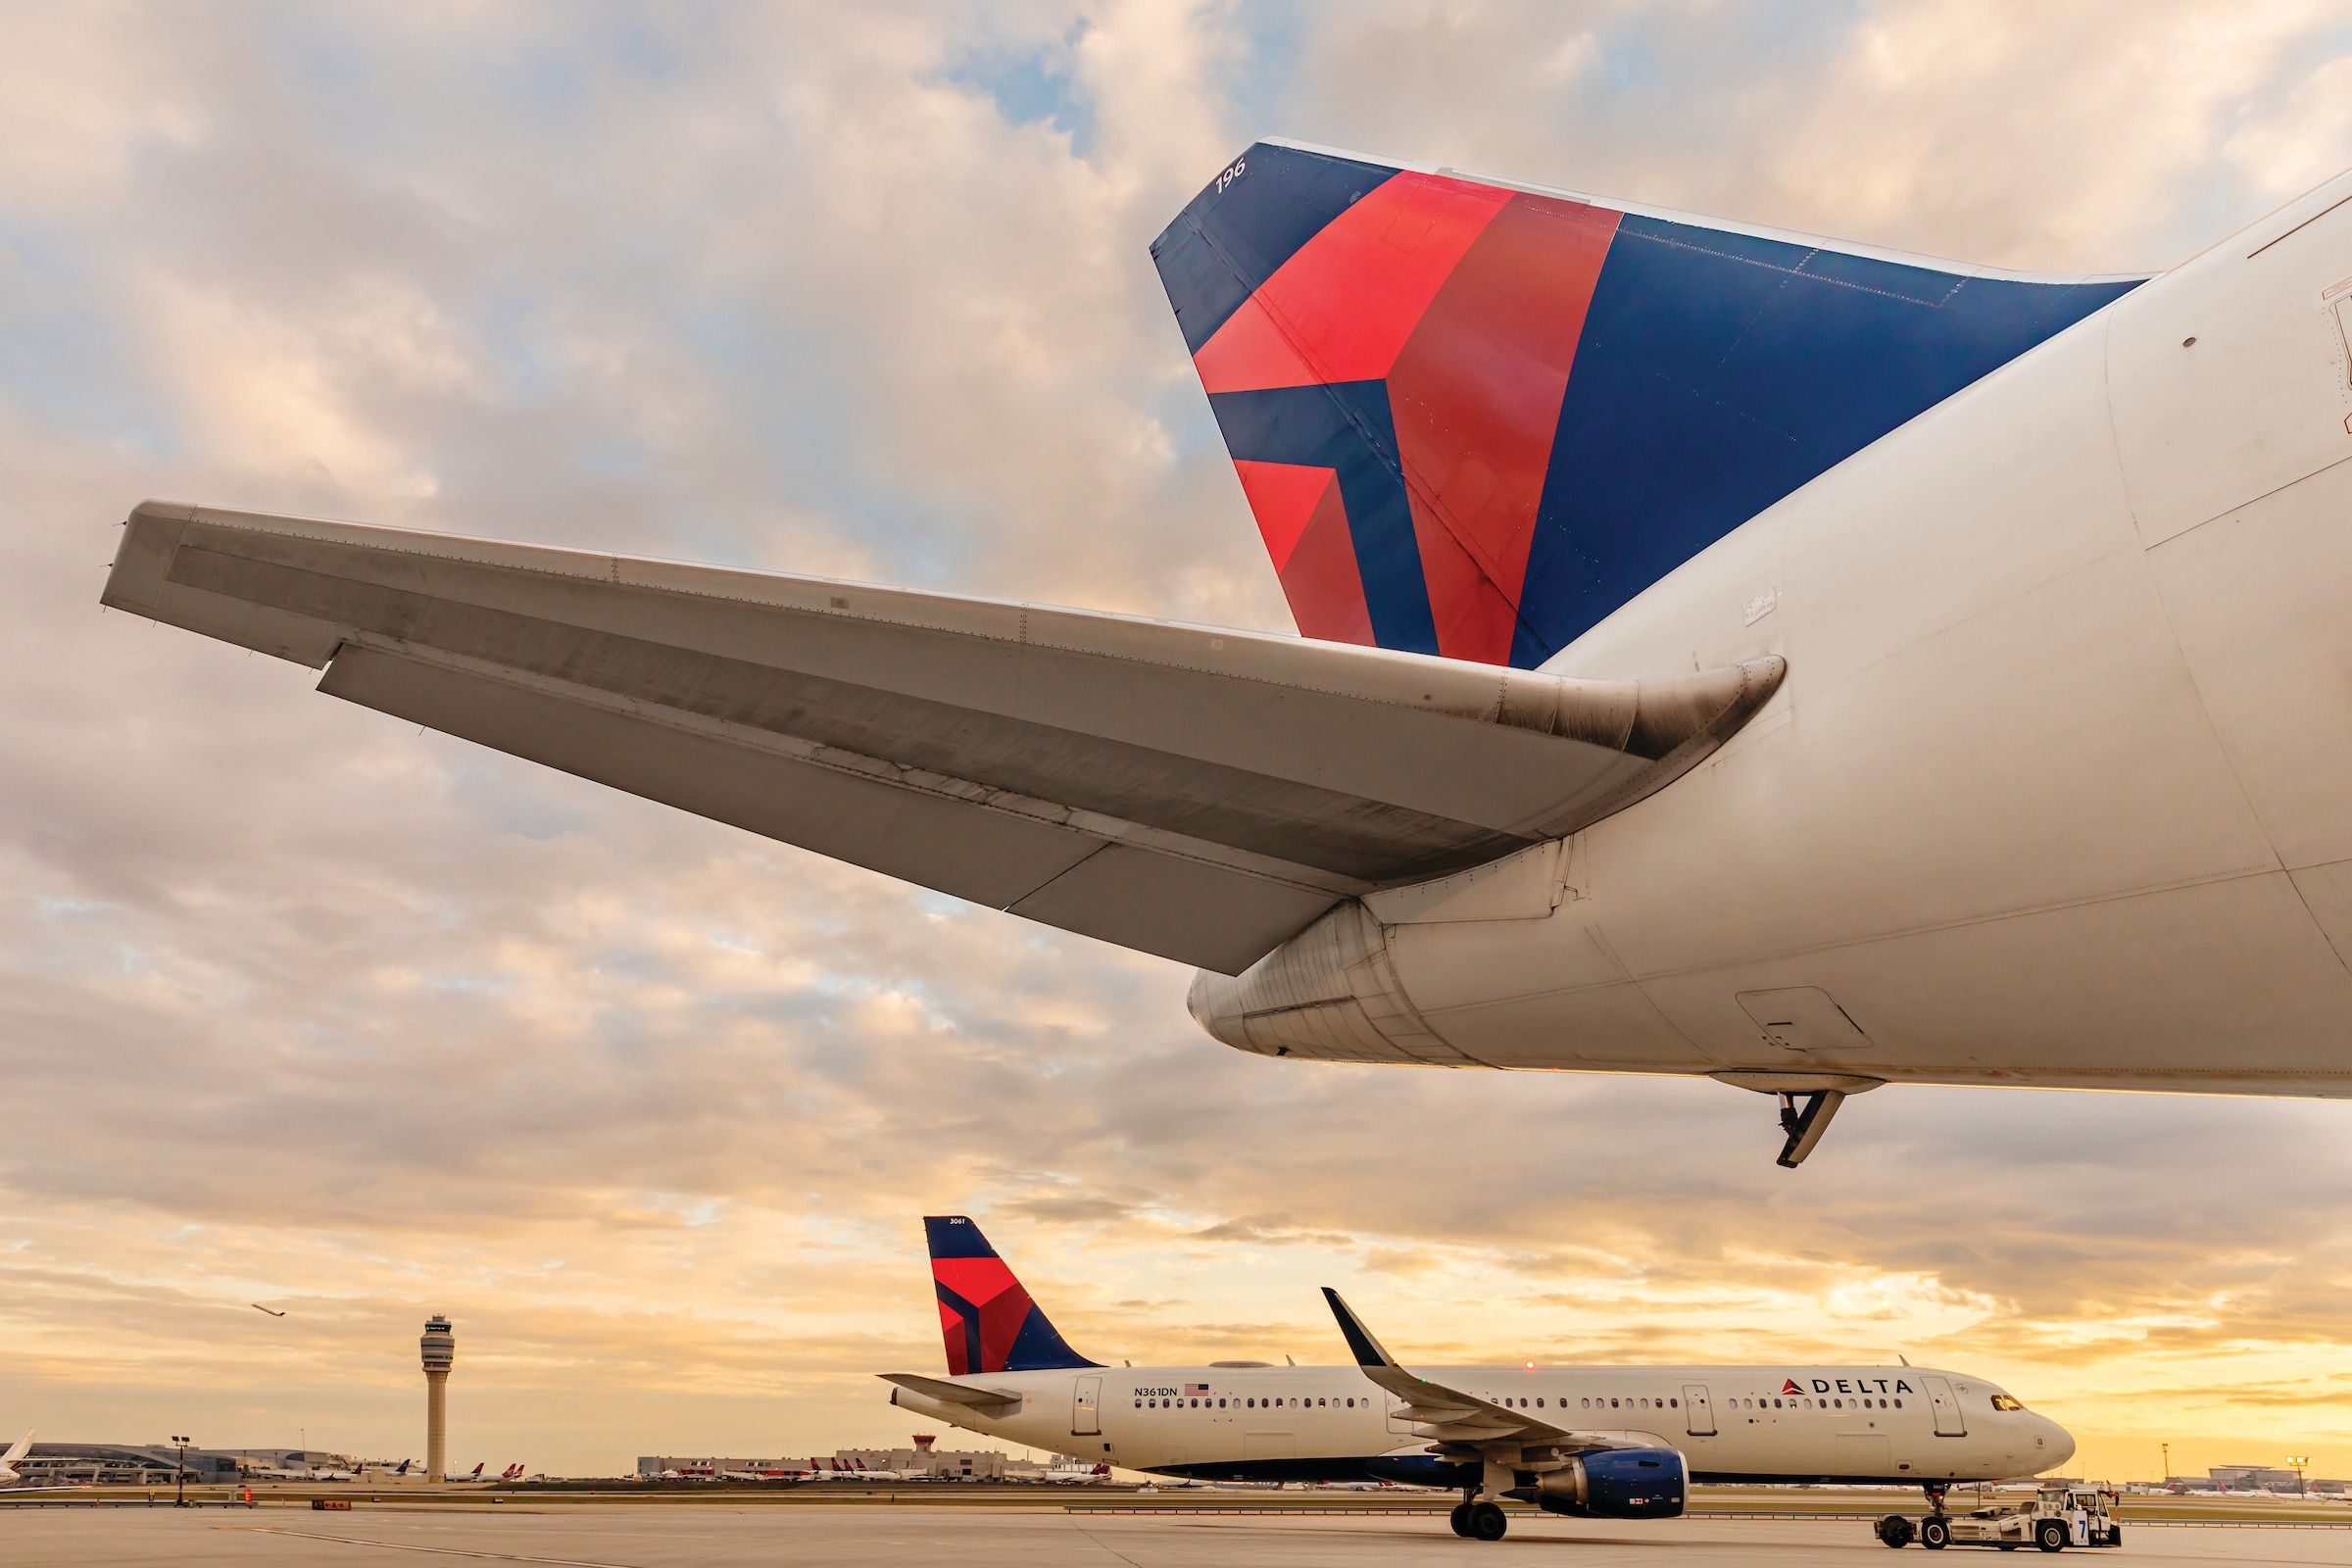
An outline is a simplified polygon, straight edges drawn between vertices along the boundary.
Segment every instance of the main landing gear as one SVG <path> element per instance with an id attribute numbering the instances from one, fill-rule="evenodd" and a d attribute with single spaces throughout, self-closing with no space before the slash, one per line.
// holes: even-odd
<path id="1" fill-rule="evenodd" d="M 1497 1503 L 1467 1498 L 1463 1502 L 1454 1506 L 1449 1515 L 1449 1522 L 1454 1533 L 1465 1538 L 1491 1542 L 1502 1540 L 1507 1530 L 1507 1517 Z"/>

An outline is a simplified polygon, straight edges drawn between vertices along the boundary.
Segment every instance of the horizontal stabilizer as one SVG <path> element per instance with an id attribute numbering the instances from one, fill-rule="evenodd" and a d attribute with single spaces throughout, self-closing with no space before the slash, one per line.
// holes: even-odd
<path id="1" fill-rule="evenodd" d="M 1019 1405 L 1021 1395 L 1003 1391 L 979 1389 L 917 1374 L 878 1374 L 882 1379 L 927 1398 L 971 1409 L 984 1413 L 1002 1413 Z"/>
<path id="2" fill-rule="evenodd" d="M 1783 673 L 1778 658 L 1650 682 L 1579 680 L 1296 638 L 372 526 L 147 503 L 129 516 L 103 603 L 324 670 L 319 689 L 354 703 L 979 904 L 1212 969 L 1236 973 L 1342 899 L 1476 866 L 1581 828 L 1651 793 L 1698 762 L 1767 700 Z"/>

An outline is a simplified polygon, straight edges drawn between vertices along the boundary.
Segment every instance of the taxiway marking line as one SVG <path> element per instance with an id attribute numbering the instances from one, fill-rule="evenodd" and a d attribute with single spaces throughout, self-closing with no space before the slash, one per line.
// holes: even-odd
<path id="1" fill-rule="evenodd" d="M 634 1568 L 638 1566 L 582 1559 L 559 1558 L 490 1550 L 446 1547 L 356 1538 L 344 1538 L 313 1532 L 295 1531 L 278 1527 L 240 1527 L 215 1526 L 219 1529 L 240 1529 L 250 1532 L 388 1549 L 507 1562 L 553 1565 L 557 1568 Z"/>

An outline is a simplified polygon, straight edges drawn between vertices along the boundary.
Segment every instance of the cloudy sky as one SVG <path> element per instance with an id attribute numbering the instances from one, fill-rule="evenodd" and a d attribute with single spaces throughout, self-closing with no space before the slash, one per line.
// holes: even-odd
<path id="1" fill-rule="evenodd" d="M 2352 29 L 2326 4 L 1825 5 L 1020 3 L 630 9 L 612 5 L 62 6 L 0 0 L 0 1430 L 100 1440 L 312 1445 L 397 1458 L 422 1446 L 415 1334 L 430 1309 L 458 1320 L 453 1458 L 609 1474 L 649 1450 L 786 1454 L 905 1437 L 868 1373 L 941 1364 L 916 1216 L 974 1212 L 1077 1346 L 1098 1357 L 1340 1356 L 1313 1286 L 1343 1286 L 1399 1353 L 1426 1359 L 1913 1358 L 1981 1368 L 2077 1431 L 2089 1473 L 2132 1477 L 2299 1451 L 2352 1474 L 2352 1106 L 1912 1089 L 1858 1100 L 1801 1173 L 1774 1170 L 1767 1102 L 1709 1084 L 1275 1064 L 1210 1044 L 1184 1017 L 1183 970 L 904 888 L 318 698 L 298 668 L 97 608 L 118 520 L 142 496 L 199 500 L 1288 629 L 1287 616 L 1145 253 L 1165 220 L 1250 138 L 1275 133 L 1998 265 L 2098 270 L 2162 268 L 2352 162 Z"/>

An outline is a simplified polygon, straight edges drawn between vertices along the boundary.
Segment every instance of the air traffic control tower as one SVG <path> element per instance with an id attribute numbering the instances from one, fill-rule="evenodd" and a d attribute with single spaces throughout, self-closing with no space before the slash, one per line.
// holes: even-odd
<path id="1" fill-rule="evenodd" d="M 420 1341 L 421 1359 L 427 1387 L 426 1479 L 435 1484 L 447 1477 L 446 1429 L 446 1386 L 454 1361 L 454 1337 L 449 1319 L 439 1313 L 427 1319 Z"/>

